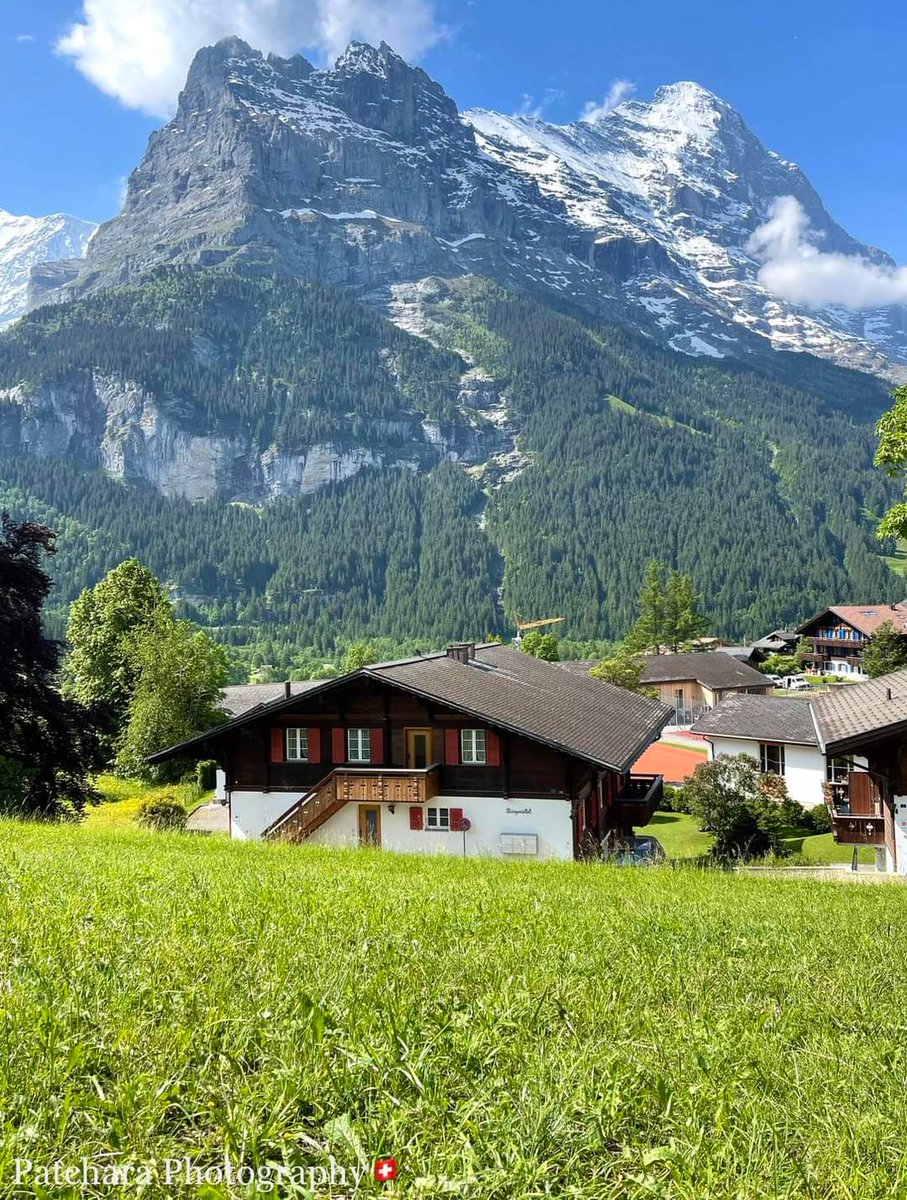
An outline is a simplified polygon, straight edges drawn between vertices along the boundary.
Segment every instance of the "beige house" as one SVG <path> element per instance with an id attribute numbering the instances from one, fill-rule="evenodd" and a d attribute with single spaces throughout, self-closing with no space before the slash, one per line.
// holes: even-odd
<path id="1" fill-rule="evenodd" d="M 719 651 L 655 655 L 648 656 L 641 683 L 657 689 L 660 700 L 674 711 L 673 725 L 682 727 L 691 725 L 704 713 L 713 708 L 727 697 L 741 694 L 772 695 L 772 683 L 761 673 L 730 655 Z"/>

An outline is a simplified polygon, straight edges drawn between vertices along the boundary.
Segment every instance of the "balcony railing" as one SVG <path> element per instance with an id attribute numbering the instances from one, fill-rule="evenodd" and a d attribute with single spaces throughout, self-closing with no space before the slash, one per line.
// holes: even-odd
<path id="1" fill-rule="evenodd" d="M 663 800 L 664 786 L 662 775 L 631 775 L 615 798 L 612 814 L 615 825 L 636 826 L 647 824 Z"/>
<path id="2" fill-rule="evenodd" d="M 423 769 L 408 769 L 365 767 L 361 768 L 337 767 L 334 772 L 337 799 L 345 802 L 425 804 L 437 796 L 440 788 L 440 768 L 437 763 Z"/>

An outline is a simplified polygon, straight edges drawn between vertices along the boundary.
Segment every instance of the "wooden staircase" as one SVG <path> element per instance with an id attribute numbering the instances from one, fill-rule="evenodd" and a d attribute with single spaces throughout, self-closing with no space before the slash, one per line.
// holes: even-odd
<path id="1" fill-rule="evenodd" d="M 338 795 L 336 772 L 332 772 L 319 782 L 314 789 L 297 800 L 274 822 L 262 833 L 264 840 L 284 840 L 292 842 L 303 841 L 347 803 L 347 797 Z"/>

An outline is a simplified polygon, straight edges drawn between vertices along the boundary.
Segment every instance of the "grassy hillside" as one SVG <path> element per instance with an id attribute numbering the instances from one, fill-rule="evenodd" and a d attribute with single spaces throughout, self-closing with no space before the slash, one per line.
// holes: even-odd
<path id="1" fill-rule="evenodd" d="M 67 1163 L 110 1153 L 132 1163 L 190 1156 L 196 1164 L 284 1165 L 369 1164 L 379 1155 L 397 1155 L 401 1175 L 397 1185 L 364 1184 L 358 1194 L 515 1199 L 558 1195 L 613 1200 L 640 1198 L 886 1197 L 907 1187 L 903 1023 L 907 994 L 907 892 L 897 885 L 858 887 L 670 871 L 394 857 L 384 853 L 305 850 L 190 838 L 6 825 L 0 829 L 0 965 L 2 1000 L 0 1175 L 7 1195 L 14 1157 Z M 157 1183 L 144 1196 L 227 1196 L 225 1189 L 185 1191 Z M 112 1192 L 90 1185 L 47 1194 L 92 1197 Z"/>

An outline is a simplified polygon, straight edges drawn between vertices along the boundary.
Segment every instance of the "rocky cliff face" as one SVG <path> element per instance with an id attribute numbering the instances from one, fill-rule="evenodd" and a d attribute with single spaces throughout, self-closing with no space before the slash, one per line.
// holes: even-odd
<path id="1" fill-rule="evenodd" d="M 398 319 L 418 324 L 418 313 L 407 316 L 395 290 L 430 276 L 484 275 L 516 288 L 553 296 L 648 333 L 663 344 L 686 354 L 746 358 L 776 349 L 808 351 L 844 365 L 892 375 L 907 363 L 907 309 L 852 313 L 842 309 L 806 310 L 779 300 L 761 288 L 747 242 L 780 194 L 798 198 L 824 247 L 887 262 L 879 251 L 860 245 L 835 224 L 801 171 L 762 146 L 733 108 L 694 83 L 662 87 L 650 103 L 628 102 L 597 122 L 560 126 L 478 110 L 460 116 L 454 103 L 423 71 L 409 66 L 386 46 L 351 45 L 332 71 L 317 70 L 303 58 L 266 57 L 235 38 L 198 53 L 172 122 L 151 138 L 146 158 L 130 179 L 124 213 L 98 230 L 76 290 L 135 279 L 159 263 L 229 264 L 252 271 L 278 270 L 354 288 L 392 307 Z"/>
<path id="2" fill-rule="evenodd" d="M 0 327 L 10 323 L 23 314 L 29 306 L 29 281 L 32 270 L 54 260 L 82 258 L 96 225 L 64 214 L 41 217 L 15 216 L 0 210 Z M 78 272 L 76 268 L 70 272 L 70 278 Z"/>
<path id="3" fill-rule="evenodd" d="M 327 484 L 348 478 L 366 467 L 428 470 L 442 459 L 480 468 L 514 452 L 515 434 L 495 418 L 504 405 L 491 380 L 478 390 L 470 377 L 461 396 L 479 419 L 454 423 L 403 416 L 393 421 L 370 421 L 366 438 L 357 433 L 354 419 L 339 423 L 333 439 L 296 448 L 256 446 L 248 435 L 227 436 L 198 432 L 158 397 L 129 380 L 95 371 L 78 373 L 51 383 L 0 391 L 0 455 L 27 455 L 45 460 L 66 459 L 140 487 L 195 501 L 216 498 L 253 502 L 311 493 Z"/>

